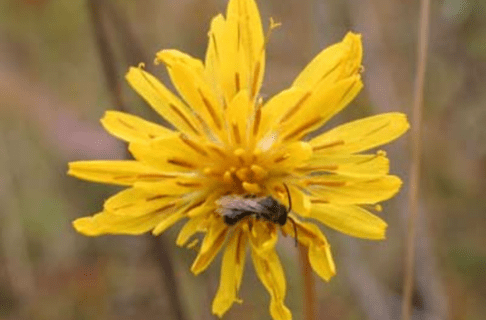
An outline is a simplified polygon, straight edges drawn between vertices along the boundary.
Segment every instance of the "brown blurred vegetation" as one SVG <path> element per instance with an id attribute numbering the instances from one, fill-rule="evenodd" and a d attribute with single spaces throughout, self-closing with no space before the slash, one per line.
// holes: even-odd
<path id="1" fill-rule="evenodd" d="M 80 181 L 66 176 L 67 162 L 72 160 L 124 158 L 124 145 L 103 132 L 98 120 L 106 110 L 115 108 L 95 37 L 93 21 L 86 1 L 1 0 L 0 8 L 0 319 L 173 319 L 169 298 L 149 237 L 108 236 L 91 239 L 75 233 L 71 226 L 72 219 L 99 211 L 104 199 L 115 192 L 116 188 Z M 486 116 L 486 4 L 483 0 L 445 0 L 432 2 L 430 43 L 425 95 L 421 205 L 417 242 L 415 312 L 417 319 L 484 319 L 486 314 Z M 418 10 L 418 1 L 379 0 L 371 1 L 349 0 L 259 0 L 265 28 L 270 16 L 284 24 L 274 33 L 268 46 L 267 72 L 262 92 L 266 98 L 286 87 L 311 58 L 323 48 L 341 39 L 348 30 L 363 33 L 365 88 L 356 101 L 326 127 L 367 115 L 390 111 L 400 111 L 410 114 L 415 58 Z M 338 274 L 329 284 L 317 280 L 319 319 L 398 319 L 402 287 L 406 217 L 408 213 L 407 188 L 409 153 L 407 136 L 386 148 L 392 161 L 392 171 L 404 177 L 405 185 L 398 197 L 385 203 L 382 215 L 390 224 L 387 241 L 378 243 L 356 240 L 327 230 L 337 262 Z M 113 50 L 113 64 L 120 82 L 129 64 L 137 64 L 136 57 L 144 56 L 148 67 L 166 81 L 164 70 L 152 67 L 152 58 L 158 49 L 177 48 L 200 58 L 204 55 L 210 18 L 225 8 L 226 0 L 169 0 L 115 1 L 111 4 L 123 18 L 114 19 L 114 12 L 104 11 L 101 18 Z M 219 261 L 202 275 L 195 278 L 188 269 L 196 253 L 174 246 L 176 226 L 164 236 L 187 319 L 214 319 L 209 310 L 219 280 Z M 268 319 L 268 297 L 249 264 L 246 270 L 241 292 L 244 304 L 234 306 L 225 319 Z M 291 240 L 285 238 L 279 248 L 288 280 L 287 302 L 297 320 L 302 314 L 302 284 L 296 252 Z M 124 83 L 118 90 L 129 112 L 153 119 L 154 115 Z M 138 43 L 129 44 L 130 32 Z"/>

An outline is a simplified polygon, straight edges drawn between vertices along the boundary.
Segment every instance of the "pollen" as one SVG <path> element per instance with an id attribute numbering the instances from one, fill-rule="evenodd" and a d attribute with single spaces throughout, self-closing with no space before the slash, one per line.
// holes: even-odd
<path id="1" fill-rule="evenodd" d="M 251 194 L 260 194 L 262 191 L 261 187 L 256 183 L 252 183 L 244 182 L 242 184 L 243 189 L 248 193 Z"/>
<path id="2" fill-rule="evenodd" d="M 257 165 L 252 165 L 250 168 L 253 173 L 254 178 L 256 181 L 260 181 L 264 179 L 268 176 L 268 171 L 262 168 L 261 166 Z"/>
<path id="3" fill-rule="evenodd" d="M 228 184 L 233 183 L 234 181 L 232 175 L 233 174 L 229 171 L 225 171 L 223 175 L 223 181 Z"/>
<path id="4" fill-rule="evenodd" d="M 244 167 L 239 169 L 236 172 L 236 176 L 242 181 L 249 181 L 250 179 L 250 172 L 251 172 L 248 168 Z"/>

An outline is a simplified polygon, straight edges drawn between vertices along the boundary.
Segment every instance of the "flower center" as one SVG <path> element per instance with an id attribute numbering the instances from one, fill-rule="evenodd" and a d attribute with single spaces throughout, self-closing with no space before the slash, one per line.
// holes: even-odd
<path id="1" fill-rule="evenodd" d="M 262 153 L 260 149 L 256 148 L 252 150 L 246 150 L 242 148 L 238 148 L 233 151 L 224 152 L 225 156 L 218 159 L 213 168 L 205 168 L 204 172 L 206 176 L 210 176 L 218 181 L 226 191 L 235 194 L 252 194 L 257 195 L 263 193 L 265 183 L 269 174 L 268 171 L 262 163 Z"/>

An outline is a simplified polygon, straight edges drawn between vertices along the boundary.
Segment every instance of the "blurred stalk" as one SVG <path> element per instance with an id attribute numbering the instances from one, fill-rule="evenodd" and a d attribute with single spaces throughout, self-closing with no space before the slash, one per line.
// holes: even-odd
<path id="1" fill-rule="evenodd" d="M 15 297 L 27 304 L 31 304 L 35 298 L 36 288 L 35 273 L 29 257 L 27 238 L 25 234 L 24 226 L 22 222 L 22 201 L 20 197 L 21 187 L 18 174 L 18 165 L 11 156 L 9 145 L 15 142 L 10 143 L 7 135 L 3 129 L 0 133 L 0 150 L 2 150 L 0 157 L 1 176 L 2 176 L 0 188 L 0 212 L 2 252 L 4 256 L 4 264 L 7 275 L 8 273 L 9 284 L 14 293 Z M 23 310 L 28 312 L 28 308 Z"/>
<path id="2" fill-rule="evenodd" d="M 128 25 L 121 15 L 119 14 L 114 5 L 105 0 L 88 0 L 88 7 L 92 19 L 94 35 L 96 39 L 104 74 L 109 92 L 117 109 L 121 111 L 127 111 L 121 91 L 121 85 L 116 68 L 116 58 L 109 41 L 106 27 L 103 23 L 102 10 L 106 12 L 108 7 L 109 18 L 113 18 L 111 22 L 118 33 L 124 33 L 125 39 L 122 45 L 124 55 L 127 60 L 132 61 L 136 59 L 136 55 L 140 55 L 139 59 L 142 60 L 143 53 Z M 165 286 L 165 292 L 169 298 L 174 315 L 176 320 L 186 320 L 178 292 L 178 286 L 170 259 L 170 255 L 167 244 L 162 237 L 157 237 L 149 236 L 156 259 L 160 268 L 160 272 Z M 134 47 L 127 45 L 130 41 Z M 129 157 L 128 151 L 125 158 Z"/>
<path id="3" fill-rule="evenodd" d="M 317 319 L 316 308 L 316 295 L 315 284 L 311 267 L 308 258 L 308 250 L 305 246 L 299 245 L 299 257 L 303 279 L 304 285 L 304 293 L 303 297 L 304 313 L 303 320 L 312 320 Z"/>
<path id="4" fill-rule="evenodd" d="M 115 61 L 115 54 L 110 46 L 108 37 L 105 26 L 103 23 L 102 12 L 104 5 L 104 0 L 88 0 L 88 6 L 92 22 L 94 27 L 93 29 L 99 54 L 106 83 L 111 97 L 116 108 L 121 111 L 126 111 L 123 101 L 121 90 L 121 85 L 118 78 Z"/>
<path id="5" fill-rule="evenodd" d="M 412 140 L 410 178 L 410 189 L 409 193 L 410 199 L 410 210 L 408 230 L 406 260 L 404 282 L 404 287 L 402 305 L 402 320 L 409 320 L 411 316 L 411 305 L 414 277 L 415 241 L 416 223 L 419 207 L 419 193 L 420 175 L 421 153 L 421 138 L 422 116 L 423 102 L 424 84 L 427 56 L 429 25 L 430 0 L 421 0 L 418 41 L 417 69 L 414 86 L 414 95 L 412 115 L 412 124 L 411 128 L 412 134 Z"/>

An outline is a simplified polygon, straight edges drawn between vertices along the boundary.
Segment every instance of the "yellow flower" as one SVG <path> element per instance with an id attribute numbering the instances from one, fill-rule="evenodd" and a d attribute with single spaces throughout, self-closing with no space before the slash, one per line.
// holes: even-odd
<path id="1" fill-rule="evenodd" d="M 284 304 L 286 285 L 284 273 L 275 249 L 279 232 L 296 238 L 301 245 L 308 247 L 308 255 L 311 266 L 320 277 L 327 281 L 336 273 L 328 241 L 314 222 L 318 221 L 331 228 L 355 237 L 378 240 L 384 239 L 387 223 L 367 210 L 379 202 L 388 199 L 398 192 L 402 181 L 389 173 L 389 162 L 384 152 L 357 154 L 395 140 L 409 128 L 405 115 L 398 113 L 388 113 L 370 117 L 339 126 L 312 139 L 306 139 L 307 135 L 320 127 L 352 101 L 362 88 L 361 75 L 362 46 L 360 34 L 348 33 L 342 41 L 322 51 L 298 76 L 291 86 L 264 103 L 259 95 L 265 67 L 265 47 L 266 43 L 257 6 L 253 0 L 229 0 L 226 17 L 218 15 L 211 22 L 208 48 L 204 62 L 176 50 L 163 50 L 156 54 L 156 63 L 165 63 L 172 81 L 180 96 L 176 96 L 154 77 L 139 67 L 130 68 L 126 78 L 131 86 L 163 117 L 173 125 L 170 129 L 122 112 L 108 111 L 101 121 L 107 131 L 128 143 L 129 149 L 135 160 L 115 161 L 84 161 L 69 163 L 69 174 L 82 179 L 128 187 L 106 201 L 101 213 L 74 221 L 74 229 L 87 236 L 107 234 L 139 234 L 150 231 L 157 236 L 181 219 L 186 221 L 177 238 L 176 245 L 185 246 L 196 233 L 204 233 L 204 239 L 191 269 L 196 275 L 205 270 L 224 245 L 220 285 L 212 306 L 213 313 L 221 317 L 238 299 L 248 242 L 256 273 L 270 295 L 270 313 L 274 319 L 291 319 L 291 313 Z M 244 217 L 234 225 L 226 224 L 218 208 L 218 200 L 224 195 L 252 195 L 260 197 L 270 196 L 288 207 L 288 198 L 285 187 L 289 188 L 292 210 L 284 226 L 253 216 Z"/>

